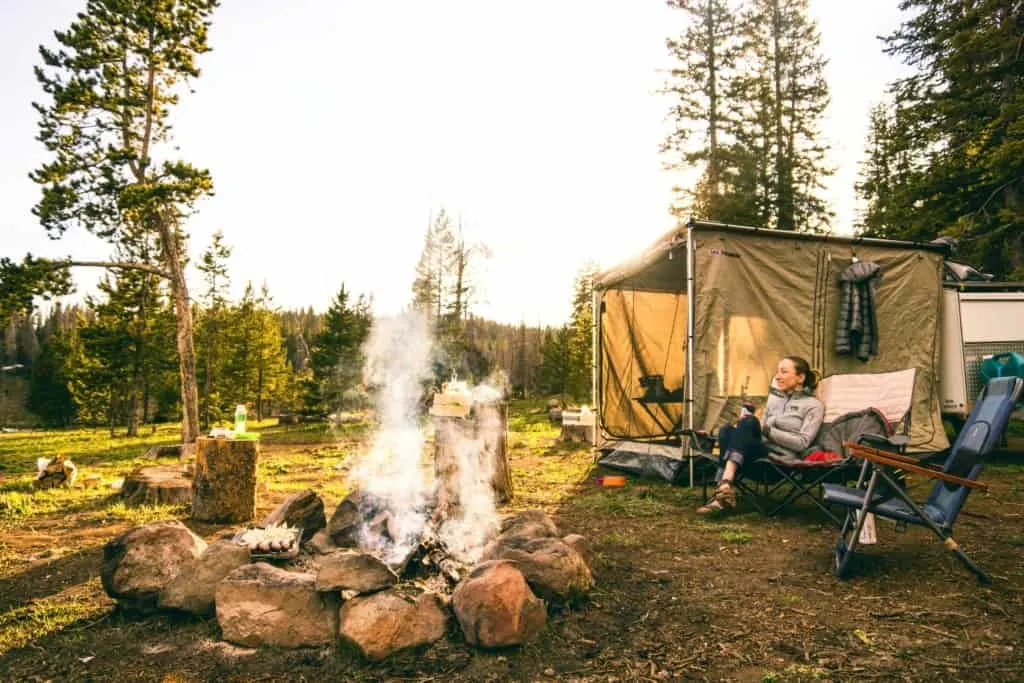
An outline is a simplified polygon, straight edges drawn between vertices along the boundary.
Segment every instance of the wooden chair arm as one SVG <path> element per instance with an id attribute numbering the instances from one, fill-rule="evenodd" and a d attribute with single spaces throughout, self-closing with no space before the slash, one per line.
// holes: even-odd
<path id="1" fill-rule="evenodd" d="M 904 456 L 900 456 L 884 451 L 850 442 L 844 442 L 843 446 L 847 448 L 854 457 L 862 458 L 874 463 L 893 467 L 950 483 L 984 491 L 988 491 L 988 485 L 982 482 L 966 479 L 914 463 L 911 459 Z"/>

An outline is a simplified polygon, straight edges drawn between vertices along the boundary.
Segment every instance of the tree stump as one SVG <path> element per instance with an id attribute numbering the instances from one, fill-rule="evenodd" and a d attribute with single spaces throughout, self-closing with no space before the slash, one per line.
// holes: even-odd
<path id="1" fill-rule="evenodd" d="M 459 506 L 460 468 L 466 466 L 491 471 L 490 482 L 497 503 L 508 503 L 513 497 L 512 482 L 507 450 L 507 404 L 500 402 L 475 405 L 472 413 L 464 417 L 434 415 L 435 431 L 435 450 L 434 467 L 437 498 L 437 515 L 444 516 L 453 513 Z M 466 441 L 476 441 L 476 462 L 466 462 Z"/>
<path id="2" fill-rule="evenodd" d="M 126 477 L 121 489 L 121 496 L 125 504 L 129 506 L 164 504 L 164 505 L 187 504 L 192 500 L 192 480 L 185 475 L 180 465 L 141 467 Z"/>
<path id="3" fill-rule="evenodd" d="M 227 523 L 248 522 L 255 517 L 256 485 L 256 473 L 260 442 L 256 440 L 236 440 L 200 438 L 197 443 L 195 469 L 192 486 L 192 518 L 197 521 Z"/>

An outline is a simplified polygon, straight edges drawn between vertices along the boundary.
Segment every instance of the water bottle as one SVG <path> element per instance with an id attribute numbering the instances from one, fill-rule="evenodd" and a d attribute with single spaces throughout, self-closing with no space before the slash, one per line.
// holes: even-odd
<path id="1" fill-rule="evenodd" d="M 236 435 L 244 433 L 246 430 L 246 406 L 243 404 L 237 404 L 234 416 L 235 424 L 234 430 Z"/>

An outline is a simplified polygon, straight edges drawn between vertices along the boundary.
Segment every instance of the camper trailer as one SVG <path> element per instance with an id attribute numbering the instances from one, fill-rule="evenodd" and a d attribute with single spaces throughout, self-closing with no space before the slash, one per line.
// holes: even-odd
<path id="1" fill-rule="evenodd" d="M 1019 373 L 1021 360 L 1024 356 L 1024 282 L 997 282 L 965 265 L 947 262 L 943 296 L 941 345 L 942 357 L 940 380 L 941 411 L 958 429 L 971 410 L 973 400 L 980 392 L 986 371 Z"/>
<path id="2" fill-rule="evenodd" d="M 604 464 L 678 480 L 694 477 L 689 441 L 682 434 L 711 430 L 732 419 L 743 403 L 764 403 L 777 360 L 788 353 L 804 356 L 823 374 L 885 372 L 909 368 L 917 369 L 909 435 L 911 451 L 937 451 L 949 446 L 941 415 L 944 408 L 966 415 L 977 365 L 987 355 L 1016 347 L 995 329 L 980 331 L 977 317 L 997 315 L 999 331 L 1022 325 L 1020 291 L 984 291 L 947 280 L 949 245 L 866 238 L 802 234 L 691 220 L 686 226 L 666 234 L 637 258 L 598 275 L 594 287 L 594 394 L 598 420 L 596 439 Z M 875 297 L 878 327 L 878 352 L 865 357 L 836 352 L 839 309 L 838 273 L 857 261 L 873 261 L 881 269 Z M 950 371 L 951 348 L 960 353 L 959 375 Z M 952 302 L 956 302 L 959 336 L 951 336 Z M 1016 341 L 1024 338 L 1019 329 L 1010 333 Z M 1016 314 L 995 306 L 1014 305 Z M 990 346 L 971 346 L 984 338 Z M 954 398 L 953 386 L 963 387 Z"/>

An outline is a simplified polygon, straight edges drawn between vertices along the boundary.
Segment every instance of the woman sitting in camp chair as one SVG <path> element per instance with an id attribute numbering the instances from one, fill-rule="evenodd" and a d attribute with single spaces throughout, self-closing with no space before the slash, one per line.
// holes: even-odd
<path id="1" fill-rule="evenodd" d="M 715 494 L 709 502 L 696 511 L 701 514 L 735 508 L 736 498 L 733 483 L 742 465 L 766 456 L 769 451 L 800 456 L 813 442 L 822 423 L 824 414 L 823 404 L 813 394 L 817 379 L 806 360 L 796 356 L 785 356 L 779 363 L 765 408 L 763 424 L 746 406 L 736 425 L 723 426 L 718 434 L 720 464 L 716 477 L 718 486 Z"/>

